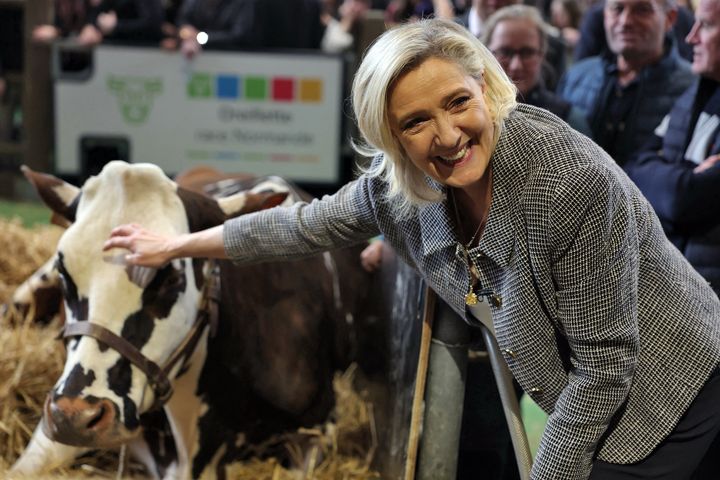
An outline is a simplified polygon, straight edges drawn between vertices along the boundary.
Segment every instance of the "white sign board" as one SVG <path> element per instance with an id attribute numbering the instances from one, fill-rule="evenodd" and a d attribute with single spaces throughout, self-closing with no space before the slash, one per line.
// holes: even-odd
<path id="1" fill-rule="evenodd" d="M 205 51 L 191 61 L 176 52 L 167 52 L 154 48 L 103 46 L 94 49 L 92 68 L 88 77 L 80 80 L 60 73 L 55 80 L 56 172 L 63 174 L 81 174 L 81 143 L 83 139 L 104 138 L 126 139 L 129 145 L 129 161 L 155 163 L 171 175 L 194 165 L 209 165 L 224 171 L 280 175 L 298 182 L 333 184 L 339 182 L 343 70 L 342 57 L 308 53 L 292 54 Z"/>

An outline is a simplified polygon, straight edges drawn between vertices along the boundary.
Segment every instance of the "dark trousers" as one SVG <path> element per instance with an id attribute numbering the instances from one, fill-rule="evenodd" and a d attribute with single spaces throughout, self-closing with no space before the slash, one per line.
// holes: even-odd
<path id="1" fill-rule="evenodd" d="M 641 461 L 633 464 L 613 464 L 597 460 L 593 464 L 590 480 L 622 480 L 626 479 L 681 480 L 720 480 L 720 400 L 720 367 L 710 377 L 685 414 L 667 438 L 662 441 L 650 455 Z"/>

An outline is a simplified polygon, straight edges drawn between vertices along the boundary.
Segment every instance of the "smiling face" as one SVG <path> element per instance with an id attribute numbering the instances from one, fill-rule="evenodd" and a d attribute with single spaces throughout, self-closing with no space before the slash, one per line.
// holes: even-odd
<path id="1" fill-rule="evenodd" d="M 604 23 L 607 41 L 611 51 L 616 54 L 631 59 L 642 59 L 649 63 L 653 62 L 662 56 L 665 32 L 671 28 L 677 12 L 673 9 L 666 9 L 663 0 L 607 0 L 604 12 Z"/>
<path id="2" fill-rule="evenodd" d="M 720 3 L 716 0 L 702 0 L 695 13 L 696 17 L 696 21 L 686 40 L 689 44 L 693 45 L 693 58 L 692 69 L 694 73 L 719 81 L 720 81 Z"/>
<path id="3" fill-rule="evenodd" d="M 469 76 L 456 63 L 443 59 L 431 57 L 398 78 L 390 89 L 388 105 L 389 120 L 393 134 L 400 144 L 407 159 L 416 167 L 432 178 L 445 185 L 465 189 L 476 187 L 486 172 L 494 146 L 494 126 L 486 101 L 482 81 Z"/>
<path id="4" fill-rule="evenodd" d="M 493 30 L 487 46 L 496 57 L 505 71 L 516 86 L 521 94 L 525 95 L 539 82 L 542 62 L 542 51 L 541 38 L 536 26 L 532 21 L 525 19 L 510 19 L 499 22 Z"/>

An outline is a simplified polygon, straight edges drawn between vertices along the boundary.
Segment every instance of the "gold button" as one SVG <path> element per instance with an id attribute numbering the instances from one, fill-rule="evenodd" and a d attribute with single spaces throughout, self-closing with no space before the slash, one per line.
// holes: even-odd
<path id="1" fill-rule="evenodd" d="M 529 389 L 528 393 L 531 394 L 542 395 L 543 393 L 543 389 L 535 387 Z"/>
<path id="2" fill-rule="evenodd" d="M 512 358 L 516 358 L 516 354 L 513 350 L 506 348 L 501 350 L 503 351 L 502 352 L 508 356 Z"/>

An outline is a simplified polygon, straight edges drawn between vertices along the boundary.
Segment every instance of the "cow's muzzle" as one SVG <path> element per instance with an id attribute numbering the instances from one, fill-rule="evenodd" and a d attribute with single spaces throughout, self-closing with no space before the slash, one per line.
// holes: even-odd
<path id="1" fill-rule="evenodd" d="M 89 399 L 61 396 L 54 399 L 49 394 L 45 400 L 42 422 L 42 430 L 48 438 L 61 443 L 74 446 L 103 448 L 115 446 L 126 441 L 135 436 L 117 422 L 116 407 L 109 399 Z"/>

